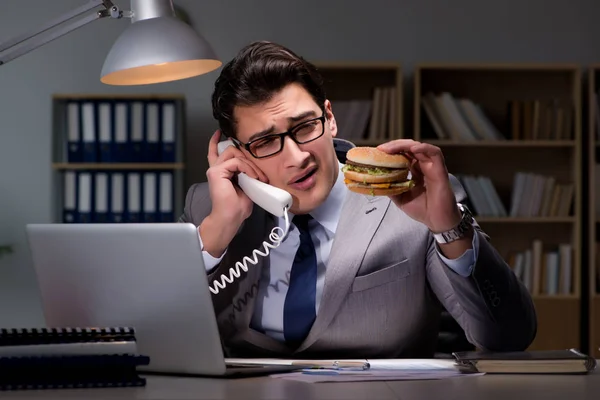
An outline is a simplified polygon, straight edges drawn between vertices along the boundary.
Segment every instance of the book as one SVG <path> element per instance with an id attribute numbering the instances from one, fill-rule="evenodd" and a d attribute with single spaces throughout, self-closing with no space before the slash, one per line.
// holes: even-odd
<path id="1" fill-rule="evenodd" d="M 117 327 L 113 328 L 57 328 L 25 329 L 0 329 L 0 357 L 38 356 L 51 355 L 99 355 L 122 354 L 137 354 L 137 347 L 134 328 L 126 327 Z"/>
<path id="2" fill-rule="evenodd" d="M 565 350 L 549 350 L 514 352 L 495 352 L 475 351 L 455 352 L 453 355 L 459 367 L 472 371 L 487 373 L 528 374 L 585 374 L 595 369 L 597 364 L 595 359 L 574 349 Z"/>

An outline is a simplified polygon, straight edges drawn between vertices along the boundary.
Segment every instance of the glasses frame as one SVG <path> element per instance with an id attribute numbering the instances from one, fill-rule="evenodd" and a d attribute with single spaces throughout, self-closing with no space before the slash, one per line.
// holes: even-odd
<path id="1" fill-rule="evenodd" d="M 292 127 L 288 131 L 277 134 L 270 134 L 259 137 L 248 142 L 244 143 L 235 138 L 231 138 L 233 142 L 240 147 L 243 147 L 247 151 L 255 158 L 259 159 L 273 156 L 281 152 L 284 147 L 285 137 L 288 136 L 297 144 L 306 144 L 318 139 L 324 135 L 325 131 L 325 115 L 324 113 L 319 117 L 313 118 L 302 122 Z M 265 156 L 258 156 L 251 151 L 250 146 L 257 141 L 263 140 L 266 138 L 278 138 L 280 143 L 280 147 L 278 151 Z M 315 121 L 321 121 L 322 132 L 319 135 L 307 141 L 298 141 L 293 132 L 304 125 Z"/>

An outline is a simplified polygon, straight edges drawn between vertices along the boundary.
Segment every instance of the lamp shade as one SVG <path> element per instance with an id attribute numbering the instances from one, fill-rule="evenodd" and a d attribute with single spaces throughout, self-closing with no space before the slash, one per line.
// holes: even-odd
<path id="1" fill-rule="evenodd" d="M 140 85 L 158 83 L 188 78 L 210 72 L 220 67 L 222 63 L 217 58 L 215 53 L 207 41 L 200 36 L 193 28 L 174 16 L 161 16 L 159 17 L 139 20 L 133 23 L 121 35 L 114 44 L 106 58 L 101 73 L 101 82 L 111 85 Z"/>

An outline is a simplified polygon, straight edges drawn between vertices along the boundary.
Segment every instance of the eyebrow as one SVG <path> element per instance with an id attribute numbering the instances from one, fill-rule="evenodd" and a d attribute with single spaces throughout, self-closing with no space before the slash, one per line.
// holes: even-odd
<path id="1" fill-rule="evenodd" d="M 309 110 L 295 116 L 288 117 L 288 123 L 295 123 L 303 120 L 309 117 L 316 117 L 317 113 L 313 110 Z M 276 127 L 272 126 L 264 130 L 251 135 L 247 142 L 249 142 L 260 137 L 268 135 L 273 133 Z"/>

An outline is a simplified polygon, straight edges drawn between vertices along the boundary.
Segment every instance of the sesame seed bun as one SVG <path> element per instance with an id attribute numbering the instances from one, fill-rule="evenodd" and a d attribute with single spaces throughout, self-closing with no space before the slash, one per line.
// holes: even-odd
<path id="1" fill-rule="evenodd" d="M 408 168 L 410 165 L 410 160 L 401 154 L 389 154 L 374 147 L 354 147 L 347 152 L 346 159 L 355 163 L 379 167 L 399 169 L 397 168 Z"/>

